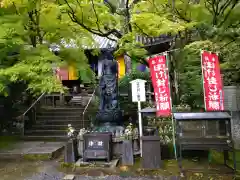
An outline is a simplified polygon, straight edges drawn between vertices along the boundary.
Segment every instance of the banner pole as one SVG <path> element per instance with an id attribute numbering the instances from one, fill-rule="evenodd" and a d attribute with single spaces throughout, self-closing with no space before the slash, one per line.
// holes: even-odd
<path id="1" fill-rule="evenodd" d="M 172 111 L 171 113 L 172 125 L 172 140 L 174 151 L 175 158 L 177 161 L 177 152 L 176 147 L 175 132 L 175 125 Z M 166 56 L 167 67 L 169 68 L 168 61 L 169 59 L 168 54 L 169 53 L 165 52 L 162 54 Z M 173 110 L 172 99 L 171 93 L 170 95 L 170 103 L 171 111 Z M 169 69 L 168 70 L 168 75 L 169 83 L 168 81 L 169 85 L 169 89 L 171 89 L 170 86 L 171 88 L 170 84 L 171 86 L 170 82 Z"/>
<path id="2" fill-rule="evenodd" d="M 205 91 L 204 82 L 205 84 L 204 79 L 204 74 L 203 67 L 204 69 L 203 64 L 203 62 L 202 55 L 204 51 L 202 50 L 200 50 L 201 61 L 202 75 L 203 91 L 204 97 L 204 106 L 206 111 L 207 106 L 206 108 L 206 102 Z"/>
<path id="3" fill-rule="evenodd" d="M 139 128 L 140 142 L 140 148 L 141 158 L 142 156 L 142 140 L 143 132 L 142 123 L 141 108 L 141 103 L 142 102 L 138 101 L 138 112 L 139 124 Z"/>

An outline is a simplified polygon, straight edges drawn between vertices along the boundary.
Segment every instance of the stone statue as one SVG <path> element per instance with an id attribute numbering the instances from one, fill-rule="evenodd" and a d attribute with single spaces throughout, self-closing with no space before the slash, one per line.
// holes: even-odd
<path id="1" fill-rule="evenodd" d="M 109 123 L 114 124 L 119 124 L 122 119 L 122 113 L 119 107 L 118 98 L 118 63 L 114 60 L 112 51 L 104 51 L 102 54 L 102 62 L 103 60 L 102 69 L 102 75 L 100 78 L 99 86 L 100 94 L 100 103 L 99 110 L 96 117 L 96 122 L 99 124 Z"/>
<path id="2" fill-rule="evenodd" d="M 100 91 L 100 110 L 103 111 L 103 110 L 108 111 L 116 109 L 118 107 L 117 94 L 117 75 L 118 67 L 117 62 L 113 60 L 108 60 L 106 58 L 103 62 L 102 71 L 102 76 L 101 76 L 99 85 Z"/>

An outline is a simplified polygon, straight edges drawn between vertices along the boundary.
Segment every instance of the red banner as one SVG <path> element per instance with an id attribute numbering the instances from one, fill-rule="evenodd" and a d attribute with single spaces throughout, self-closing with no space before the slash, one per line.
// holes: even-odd
<path id="1" fill-rule="evenodd" d="M 162 55 L 160 55 L 153 57 L 149 58 L 149 61 L 148 61 L 151 74 L 152 82 L 154 90 L 157 113 L 156 111 L 157 116 L 170 116 L 171 114 L 171 98 L 169 84 L 169 76 L 168 72 L 167 61 L 166 56 Z"/>
<path id="2" fill-rule="evenodd" d="M 202 68 L 204 88 L 204 94 L 205 110 L 208 111 L 223 111 L 224 109 L 224 103 L 223 86 L 220 71 L 219 59 L 217 54 L 204 51 L 203 50 L 201 57 L 202 64 Z"/>

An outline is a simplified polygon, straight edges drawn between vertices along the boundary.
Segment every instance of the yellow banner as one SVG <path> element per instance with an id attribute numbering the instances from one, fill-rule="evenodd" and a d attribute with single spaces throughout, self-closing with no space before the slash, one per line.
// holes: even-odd
<path id="1" fill-rule="evenodd" d="M 125 76 L 125 67 L 126 69 L 125 65 L 124 56 L 119 56 L 118 58 L 117 56 L 118 65 L 118 69 L 119 75 L 118 73 L 119 78 L 123 78 L 121 77 Z"/>
<path id="2" fill-rule="evenodd" d="M 70 64 L 68 68 L 69 74 L 68 73 L 69 77 L 69 80 L 77 80 L 78 79 L 77 74 L 76 68 L 74 64 Z"/>

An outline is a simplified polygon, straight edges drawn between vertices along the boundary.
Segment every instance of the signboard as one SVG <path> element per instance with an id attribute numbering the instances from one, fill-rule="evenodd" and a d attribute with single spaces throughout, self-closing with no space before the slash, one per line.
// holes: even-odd
<path id="1" fill-rule="evenodd" d="M 155 99 L 157 112 L 156 113 L 157 116 L 170 116 L 171 114 L 171 100 L 170 87 L 168 70 L 167 63 L 167 59 L 165 55 L 156 55 L 158 56 L 151 57 L 148 59 L 149 67 L 150 69 L 152 82 L 154 90 Z"/>
<path id="2" fill-rule="evenodd" d="M 141 79 L 137 79 L 130 82 L 131 83 L 132 93 L 132 101 L 135 102 L 144 102 L 146 101 L 146 97 L 145 86 L 146 81 Z"/>
<path id="3" fill-rule="evenodd" d="M 224 109 L 224 103 L 223 86 L 220 72 L 219 59 L 217 54 L 215 53 L 211 53 L 206 51 L 202 51 L 201 56 L 202 70 L 203 82 L 204 94 L 205 110 L 208 111 L 223 111 Z"/>

